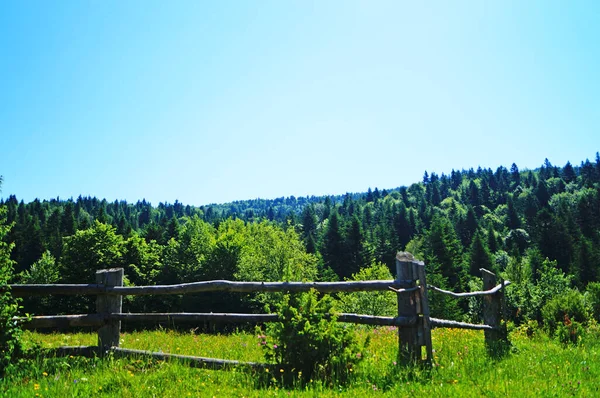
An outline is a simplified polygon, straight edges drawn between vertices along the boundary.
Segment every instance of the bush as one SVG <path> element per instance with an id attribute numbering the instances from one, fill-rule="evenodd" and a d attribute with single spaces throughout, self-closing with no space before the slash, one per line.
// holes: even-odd
<path id="1" fill-rule="evenodd" d="M 586 302 L 589 307 L 593 317 L 596 321 L 600 321 L 600 283 L 594 282 L 587 285 L 585 296 Z"/>
<path id="2" fill-rule="evenodd" d="M 7 368 L 23 350 L 20 342 L 21 330 L 18 325 L 12 318 L 18 315 L 19 304 L 17 300 L 13 298 L 7 285 L 9 284 L 13 275 L 13 262 L 10 258 L 10 252 L 14 245 L 5 243 L 3 239 L 10 229 L 10 225 L 5 225 L 5 218 L 6 210 L 0 207 L 0 377 L 4 374 Z"/>
<path id="3" fill-rule="evenodd" d="M 345 312 L 371 315 L 378 316 L 393 316 L 397 315 L 398 307 L 396 293 L 389 291 L 364 291 L 362 292 L 340 293 L 339 298 L 341 309 Z M 386 265 L 382 263 L 373 263 L 371 266 L 363 268 L 358 272 L 352 275 L 350 281 L 381 280 L 389 280 L 394 279 Z"/>
<path id="4" fill-rule="evenodd" d="M 589 319 L 588 312 L 585 305 L 584 296 L 577 290 L 569 290 L 555 297 L 549 301 L 542 309 L 542 315 L 544 323 L 550 335 L 556 335 L 564 342 L 569 341 L 576 342 L 577 338 L 580 334 L 581 328 Z"/>
<path id="5" fill-rule="evenodd" d="M 285 295 L 277 307 L 277 312 L 280 318 L 280 322 L 270 324 L 267 329 L 268 336 L 259 335 L 260 343 L 265 349 L 265 356 L 267 360 L 283 366 L 289 366 L 292 372 L 288 372 L 283 381 L 288 384 L 297 378 L 301 382 L 312 379 L 318 379 L 330 382 L 334 380 L 338 383 L 344 383 L 352 371 L 355 364 L 359 362 L 361 358 L 362 347 L 358 344 L 353 327 L 336 322 L 337 317 L 335 312 L 333 299 L 327 295 L 319 299 L 315 290 L 307 293 L 291 295 Z"/>

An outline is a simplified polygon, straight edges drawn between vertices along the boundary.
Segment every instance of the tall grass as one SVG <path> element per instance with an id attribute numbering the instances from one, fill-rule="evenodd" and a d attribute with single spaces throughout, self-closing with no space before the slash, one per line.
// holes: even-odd
<path id="1" fill-rule="evenodd" d="M 540 333 L 531 338 L 517 332 L 510 335 L 514 346 L 511 353 L 503 359 L 494 360 L 486 356 L 482 332 L 445 329 L 433 330 L 434 366 L 430 369 L 421 367 L 405 368 L 396 363 L 397 349 L 397 331 L 393 328 L 359 329 L 360 338 L 370 337 L 370 344 L 365 352 L 360 354 L 364 359 L 355 369 L 351 382 L 344 386 L 313 381 L 303 386 L 282 390 L 277 383 L 271 382 L 282 376 L 272 369 L 260 373 L 235 369 L 216 371 L 190 368 L 182 363 L 157 361 L 146 358 L 114 359 L 89 359 L 76 357 L 58 358 L 40 357 L 23 361 L 15 366 L 0 383 L 0 395 L 10 397 L 29 397 L 36 396 L 57 397 L 72 396 L 77 397 L 102 396 L 135 397 L 193 397 L 344 396 L 398 396 L 402 395 L 459 397 L 500 396 L 600 396 L 600 341 L 589 339 L 576 346 L 564 346 Z M 121 334 L 121 347 L 248 361 L 263 361 L 261 348 L 255 335 L 247 333 L 237 333 L 226 335 L 209 335 L 158 330 Z M 66 345 L 95 345 L 96 334 L 41 334 L 26 332 L 24 338 L 27 345 L 39 344 L 42 348 Z"/>

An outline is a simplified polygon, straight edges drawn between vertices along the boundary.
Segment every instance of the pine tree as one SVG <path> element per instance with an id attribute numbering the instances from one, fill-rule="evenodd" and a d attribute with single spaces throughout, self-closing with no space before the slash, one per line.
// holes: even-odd
<path id="1" fill-rule="evenodd" d="M 513 163 L 510 170 L 511 175 L 512 187 L 513 190 L 518 186 L 521 184 L 520 172 L 516 164 L 514 163 Z"/>
<path id="2" fill-rule="evenodd" d="M 69 201 L 65 204 L 61 219 L 61 232 L 62 236 L 70 236 L 74 234 L 77 230 L 77 226 L 74 211 L 74 207 L 73 203 Z"/>
<path id="3" fill-rule="evenodd" d="M 369 258 L 366 258 L 365 245 L 365 241 L 360 221 L 357 216 L 353 216 L 346 238 L 345 250 L 349 260 L 346 272 L 351 275 L 357 272 L 362 268 L 370 264 Z"/>
<path id="4" fill-rule="evenodd" d="M 317 226 L 317 219 L 313 204 L 308 204 L 310 205 L 305 206 L 302 213 L 302 231 L 301 236 L 303 241 L 307 244 L 310 236 L 314 236 L 316 234 Z"/>
<path id="5" fill-rule="evenodd" d="M 339 216 L 337 211 L 334 207 L 328 220 L 327 228 L 323 240 L 323 245 L 321 251 L 325 265 L 335 272 L 340 279 L 351 276 L 351 272 L 348 272 L 345 261 L 344 244 L 344 239 L 342 227 L 340 224 Z"/>
<path id="6" fill-rule="evenodd" d="M 514 204 L 513 197 L 511 194 L 507 194 L 507 225 L 509 229 L 516 229 L 521 226 L 521 222 L 518 214 Z"/>
<path id="7" fill-rule="evenodd" d="M 426 262 L 432 262 L 439 265 L 439 270 L 443 278 L 447 280 L 451 288 L 461 288 L 463 277 L 462 258 L 461 260 L 462 247 L 454 229 L 447 217 L 436 213 L 432 220 L 431 227 L 426 238 L 427 245 L 426 252 Z"/>
<path id="8" fill-rule="evenodd" d="M 491 254 L 493 254 L 497 252 L 498 248 L 498 242 L 496 234 L 496 231 L 495 231 L 492 223 L 491 222 L 488 224 L 487 235 L 487 245 Z"/>
<path id="9" fill-rule="evenodd" d="M 472 276 L 476 276 L 480 275 L 479 269 L 483 268 L 491 271 L 493 266 L 492 259 L 488 249 L 485 245 L 482 238 L 480 233 L 476 233 L 471 244 L 469 252 L 469 271 Z"/>
<path id="10" fill-rule="evenodd" d="M 577 177 L 573 168 L 570 162 L 567 162 L 562 171 L 562 177 L 566 184 L 568 184 L 571 182 L 575 181 Z"/>

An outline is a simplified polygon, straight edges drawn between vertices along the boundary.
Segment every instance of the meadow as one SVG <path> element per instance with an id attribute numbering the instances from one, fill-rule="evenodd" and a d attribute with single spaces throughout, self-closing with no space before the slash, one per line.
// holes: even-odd
<path id="1" fill-rule="evenodd" d="M 243 369 L 213 370 L 191 368 L 182 363 L 158 361 L 142 357 L 125 359 L 69 357 L 61 358 L 40 357 L 20 361 L 0 382 L 0 397 L 75 397 L 106 396 L 131 397 L 256 397 L 279 396 L 283 397 L 328 396 L 398 396 L 402 395 L 458 397 L 501 396 L 574 396 L 591 397 L 600 395 L 600 341 L 590 333 L 576 345 L 564 345 L 537 331 L 530 337 L 523 331 L 513 331 L 510 336 L 513 346 L 510 353 L 502 359 L 492 359 L 486 354 L 482 332 L 452 329 L 437 329 L 433 331 L 434 363 L 431 368 L 418 367 L 406 368 L 396 363 L 397 349 L 397 329 L 389 327 L 359 329 L 357 333 L 363 341 L 369 335 L 370 342 L 349 383 L 344 385 L 314 381 L 284 389 L 277 380 L 282 377 L 274 368 L 258 372 Z M 259 341 L 255 333 L 241 332 L 224 335 L 212 335 L 166 330 L 121 333 L 121 347 L 257 362 L 264 362 Z M 27 345 L 48 348 L 66 345 L 95 345 L 96 333 L 56 334 L 40 334 L 26 331 L 23 338 Z"/>

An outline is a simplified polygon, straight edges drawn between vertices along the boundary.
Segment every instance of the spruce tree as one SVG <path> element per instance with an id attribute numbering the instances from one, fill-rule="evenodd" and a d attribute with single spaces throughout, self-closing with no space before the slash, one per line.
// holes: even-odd
<path id="1" fill-rule="evenodd" d="M 483 268 L 491 271 L 493 266 L 492 259 L 490 253 L 483 240 L 479 232 L 474 236 L 469 252 L 469 271 L 472 276 L 479 276 L 480 274 L 479 268 Z"/>
<path id="2" fill-rule="evenodd" d="M 340 279 L 351 276 L 351 272 L 348 272 L 345 261 L 343 227 L 340 224 L 339 216 L 337 210 L 334 208 L 331 212 L 328 222 L 326 231 L 323 240 L 323 245 L 321 251 L 325 265 L 335 272 Z"/>
<path id="3" fill-rule="evenodd" d="M 562 177 L 566 184 L 568 184 L 571 182 L 575 181 L 577 177 L 573 168 L 570 162 L 567 162 L 562 171 Z"/>

